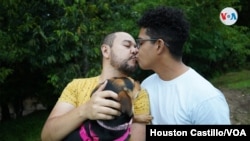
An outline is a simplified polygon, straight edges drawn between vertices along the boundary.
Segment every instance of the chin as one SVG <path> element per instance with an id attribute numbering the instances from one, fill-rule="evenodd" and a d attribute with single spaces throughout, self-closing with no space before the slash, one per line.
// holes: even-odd
<path id="1" fill-rule="evenodd" d="M 150 70 L 148 69 L 139 63 L 139 65 L 140 69 L 145 70 Z"/>
<path id="2" fill-rule="evenodd" d="M 138 65 L 137 62 L 133 62 L 128 64 L 129 66 L 129 68 L 137 68 Z"/>

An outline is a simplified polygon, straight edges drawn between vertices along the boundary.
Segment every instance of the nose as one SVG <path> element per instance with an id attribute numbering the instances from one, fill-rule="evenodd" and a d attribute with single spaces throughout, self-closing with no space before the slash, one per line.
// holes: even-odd
<path id="1" fill-rule="evenodd" d="M 131 48 L 132 54 L 136 55 L 138 52 L 139 51 L 137 47 L 135 46 Z"/>

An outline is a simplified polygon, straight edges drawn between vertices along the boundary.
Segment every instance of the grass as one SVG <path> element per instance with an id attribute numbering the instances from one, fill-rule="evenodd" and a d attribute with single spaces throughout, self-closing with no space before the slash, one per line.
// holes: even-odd
<path id="1" fill-rule="evenodd" d="M 250 70 L 243 70 L 239 72 L 231 72 L 224 75 L 216 78 L 210 81 L 216 86 L 221 87 L 234 90 L 239 90 L 244 92 L 245 93 L 250 94 Z"/>
<path id="2" fill-rule="evenodd" d="M 43 125 L 49 113 L 50 112 L 44 111 L 38 111 L 27 116 L 19 118 L 15 120 L 6 121 L 1 123 L 0 121 L 0 141 L 41 141 L 40 136 Z"/>
<path id="3" fill-rule="evenodd" d="M 0 123 L 0 141 L 41 141 L 40 136 L 43 125 L 49 113 L 48 111 L 40 111 L 29 115 L 25 117 L 20 118 L 16 120 L 7 121 L 7 122 Z M 250 93 L 250 70 L 243 70 L 239 72 L 231 72 L 219 77 L 212 80 L 211 81 L 215 86 L 227 88 L 229 89 L 240 90 L 246 91 L 249 95 Z"/>

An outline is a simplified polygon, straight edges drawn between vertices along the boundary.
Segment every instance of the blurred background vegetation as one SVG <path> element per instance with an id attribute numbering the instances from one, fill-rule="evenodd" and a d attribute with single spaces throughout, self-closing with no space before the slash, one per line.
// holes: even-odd
<path id="1" fill-rule="evenodd" d="M 118 31 L 125 31 L 131 33 L 136 39 L 139 29 L 136 24 L 137 20 L 146 9 L 161 5 L 179 7 L 185 12 L 191 24 L 190 38 L 185 45 L 185 49 L 183 61 L 188 65 L 194 68 L 208 79 L 216 78 L 226 73 L 245 69 L 250 70 L 250 22 L 248 14 L 250 12 L 248 0 L 212 0 L 153 0 L 70 0 L 2 0 L 0 4 L 1 11 L 0 14 L 0 102 L 2 109 L 2 122 L 9 119 L 8 111 L 4 110 L 9 102 L 14 103 L 14 107 L 17 114 L 17 118 L 23 118 L 21 114 L 22 100 L 28 97 L 37 97 L 50 110 L 54 104 L 61 92 L 68 82 L 77 77 L 87 77 L 94 76 L 100 73 L 101 69 L 100 56 L 100 44 L 104 36 L 111 32 Z M 222 24 L 219 18 L 220 11 L 226 7 L 232 7 L 237 10 L 239 18 L 235 25 L 229 26 Z M 152 72 L 138 70 L 133 77 L 141 81 Z"/>

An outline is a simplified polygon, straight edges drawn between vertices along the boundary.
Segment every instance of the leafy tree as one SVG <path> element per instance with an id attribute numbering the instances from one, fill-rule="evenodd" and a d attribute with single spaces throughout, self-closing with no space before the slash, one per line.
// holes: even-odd
<path id="1" fill-rule="evenodd" d="M 189 42 L 186 47 L 186 56 L 185 61 L 199 70 L 203 75 L 207 77 L 211 77 L 214 75 L 223 73 L 229 71 L 236 70 L 242 67 L 245 63 L 250 52 L 250 48 L 246 46 L 250 43 L 249 39 L 244 33 L 248 30 L 247 27 L 240 26 L 236 24 L 232 26 L 224 26 L 219 19 L 219 15 L 221 10 L 226 7 L 230 6 L 235 8 L 238 12 L 241 8 L 238 0 L 233 0 L 229 1 L 193 1 L 196 3 L 190 8 L 185 8 L 189 18 L 191 22 L 191 31 L 190 38 Z"/>
<path id="2" fill-rule="evenodd" d="M 32 0 L 3 0 L 0 4 L 1 11 L 0 16 L 0 102 L 3 108 L 10 102 L 15 102 L 17 112 L 21 110 L 22 99 L 26 97 L 33 96 L 37 97 L 49 107 L 52 107 L 65 85 L 74 78 L 79 77 L 89 77 L 99 74 L 101 69 L 100 54 L 100 45 L 101 41 L 106 34 L 115 31 L 126 31 L 132 34 L 136 38 L 138 34 L 138 30 L 136 22 L 144 10 L 160 5 L 176 6 L 184 10 L 190 20 L 191 26 L 190 38 L 185 47 L 184 60 L 187 64 L 195 68 L 207 77 L 222 73 L 231 70 L 239 69 L 249 61 L 250 51 L 249 26 L 245 26 L 246 21 L 242 21 L 232 26 L 225 26 L 219 20 L 219 13 L 224 7 L 231 6 L 236 8 L 239 12 L 248 5 L 241 5 L 248 0 L 215 1 L 183 0 L 111 0 L 76 0 L 72 1 L 60 0 L 44 0 L 40 1 Z M 139 70 L 133 75 L 137 79 L 142 80 L 152 72 Z"/>
<path id="3" fill-rule="evenodd" d="M 76 77 L 85 77 L 95 75 L 100 72 L 100 43 L 103 36 L 112 31 L 122 30 L 125 31 L 132 27 L 127 26 L 134 20 L 124 20 L 131 15 L 125 11 L 130 10 L 130 4 L 122 1 L 117 1 L 109 2 L 108 0 L 104 1 L 56 1 L 52 0 L 40 1 L 30 0 L 32 1 L 23 1 L 16 0 L 12 1 L 4 1 L 0 6 L 4 12 L 0 16 L 2 22 L 0 36 L 3 37 L 1 41 L 2 46 L 0 47 L 1 53 L 0 59 L 1 67 L 0 79 L 1 91 L 1 98 L 0 102 L 5 105 L 10 101 L 17 101 L 17 107 L 21 107 L 19 101 L 29 96 L 36 96 L 48 103 L 51 99 L 51 105 L 54 104 L 55 99 L 69 81 Z M 121 19 L 116 23 L 117 19 Z M 53 93 L 58 94 L 53 96 Z"/>

